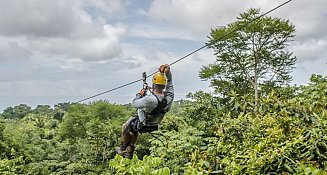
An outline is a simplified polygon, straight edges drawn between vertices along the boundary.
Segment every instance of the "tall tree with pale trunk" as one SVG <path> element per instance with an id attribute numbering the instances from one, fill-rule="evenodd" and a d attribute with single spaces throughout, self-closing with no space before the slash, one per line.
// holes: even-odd
<path id="1" fill-rule="evenodd" d="M 257 113 L 258 99 L 260 94 L 269 92 L 273 88 L 282 86 L 288 84 L 292 80 L 290 73 L 294 67 L 296 58 L 287 48 L 289 42 L 293 39 L 295 31 L 295 26 L 291 24 L 289 20 L 264 16 L 258 19 L 261 14 L 259 9 L 250 9 L 246 12 L 239 15 L 236 22 L 212 30 L 208 42 L 208 47 L 214 49 L 214 53 L 216 57 L 215 62 L 203 67 L 200 72 L 200 78 L 211 81 L 211 86 L 215 88 L 215 91 L 223 96 L 228 96 L 229 92 L 233 91 L 241 95 L 253 94 L 255 99 L 255 107 L 254 112 Z"/>

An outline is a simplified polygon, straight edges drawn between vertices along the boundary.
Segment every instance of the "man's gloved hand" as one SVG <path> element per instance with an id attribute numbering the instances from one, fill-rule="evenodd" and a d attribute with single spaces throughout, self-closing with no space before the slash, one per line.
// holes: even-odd
<path id="1" fill-rule="evenodd" d="M 142 97 L 144 97 L 146 93 L 146 90 L 145 89 L 141 89 L 139 93 Z"/>
<path id="2" fill-rule="evenodd" d="M 163 64 L 165 65 L 161 65 L 158 70 L 159 70 L 159 72 L 167 74 L 168 72 L 169 74 L 170 68 L 168 64 Z"/>

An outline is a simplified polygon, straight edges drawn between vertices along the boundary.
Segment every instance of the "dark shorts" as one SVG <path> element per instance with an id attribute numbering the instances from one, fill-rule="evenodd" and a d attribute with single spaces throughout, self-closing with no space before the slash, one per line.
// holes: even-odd
<path id="1" fill-rule="evenodd" d="M 127 129 L 128 127 L 130 131 L 134 133 L 137 132 L 143 133 L 152 132 L 158 130 L 158 124 L 144 125 L 143 124 L 139 122 L 139 118 L 138 116 L 134 116 L 134 117 L 127 121 Z"/>

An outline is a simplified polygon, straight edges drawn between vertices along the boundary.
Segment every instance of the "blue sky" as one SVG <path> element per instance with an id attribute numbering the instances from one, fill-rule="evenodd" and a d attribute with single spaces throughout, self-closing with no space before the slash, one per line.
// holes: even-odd
<path id="1" fill-rule="evenodd" d="M 1 13 L 0 22 L 0 110 L 23 103 L 34 107 L 39 104 L 48 104 L 52 106 L 57 103 L 64 102 L 73 102 L 140 78 L 143 71 L 152 72 L 161 64 L 170 63 L 204 45 L 212 27 L 222 26 L 235 21 L 237 16 L 250 8 L 260 8 L 263 13 L 284 2 L 280 0 L 250 0 L 246 1 L 234 0 L 130 0 L 0 0 L 0 9 Z M 290 45 L 290 49 L 298 59 L 293 75 L 295 85 L 307 83 L 312 73 L 327 75 L 327 21 L 327 1 L 321 0 L 312 1 L 298 0 L 294 1 L 270 14 L 271 16 L 289 19 L 296 27 L 296 36 Z M 184 98 L 187 93 L 202 90 L 210 92 L 209 83 L 200 80 L 198 74 L 201 67 L 214 61 L 213 50 L 205 49 L 176 64 L 172 68 L 176 93 L 176 99 Z M 104 99 L 114 103 L 129 103 L 143 84 L 138 83 L 91 100 Z"/>

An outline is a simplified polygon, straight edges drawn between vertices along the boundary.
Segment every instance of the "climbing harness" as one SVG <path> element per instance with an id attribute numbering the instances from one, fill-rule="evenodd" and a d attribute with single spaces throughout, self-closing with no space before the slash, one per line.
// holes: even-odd
<path id="1" fill-rule="evenodd" d="M 153 109 L 150 113 L 147 113 L 153 116 L 162 115 L 166 113 L 167 112 L 165 108 L 166 108 L 167 104 L 167 102 L 166 98 L 164 98 L 160 101 L 158 97 L 154 94 L 153 94 L 156 98 L 158 103 L 157 107 Z"/>
<path id="2" fill-rule="evenodd" d="M 143 72 L 142 74 L 143 88 L 145 90 L 145 94 L 146 96 L 146 92 L 149 91 L 156 97 L 158 103 L 157 107 L 153 109 L 150 113 L 147 113 L 153 116 L 156 116 L 161 114 L 165 114 L 167 111 L 165 109 L 166 105 L 167 107 L 167 102 L 166 98 L 164 98 L 160 101 L 157 95 L 156 95 L 152 92 L 150 87 L 148 85 L 146 81 L 147 76 L 146 73 L 147 72 Z M 163 72 L 159 72 L 162 74 L 163 74 Z"/>

